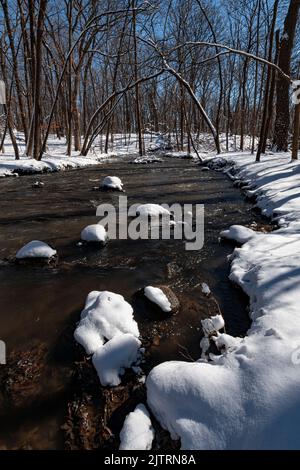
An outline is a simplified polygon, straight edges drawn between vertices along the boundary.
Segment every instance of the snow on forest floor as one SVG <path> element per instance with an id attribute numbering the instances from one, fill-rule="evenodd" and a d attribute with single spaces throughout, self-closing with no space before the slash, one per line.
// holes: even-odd
<path id="1" fill-rule="evenodd" d="M 300 449 L 300 316 L 299 312 L 300 294 L 300 162 L 291 162 L 288 154 L 262 156 L 262 163 L 254 163 L 253 154 L 228 154 L 222 156 L 230 163 L 225 172 L 237 183 L 241 183 L 248 194 L 256 197 L 256 205 L 280 227 L 269 234 L 254 232 L 252 237 L 232 254 L 230 279 L 241 287 L 250 298 L 250 313 L 252 324 L 245 338 L 232 344 L 230 348 L 220 356 L 211 356 L 211 361 L 200 360 L 193 362 L 172 361 L 163 363 L 153 369 L 147 379 L 147 395 L 150 408 L 163 427 L 169 430 L 173 438 L 180 437 L 182 449 Z"/>
<path id="2" fill-rule="evenodd" d="M 115 134 L 110 140 L 110 151 L 104 154 L 104 136 L 100 136 L 95 144 L 87 156 L 80 156 L 80 152 L 73 151 L 71 156 L 66 156 L 66 143 L 64 137 L 60 140 L 51 135 L 48 141 L 48 146 L 47 151 L 43 157 L 42 161 L 37 161 L 32 158 L 24 157 L 25 147 L 24 136 L 20 133 L 16 133 L 17 141 L 20 154 L 20 160 L 15 160 L 13 148 L 8 137 L 6 140 L 4 154 L 0 153 L 0 177 L 47 172 L 54 172 L 69 169 L 83 168 L 88 166 L 100 164 L 108 158 L 116 156 L 120 156 L 133 155 L 138 153 L 138 139 L 136 134 L 127 135 L 119 134 Z M 196 153 L 170 151 L 169 144 L 169 137 L 153 133 L 148 133 L 144 134 L 145 150 L 151 152 L 160 151 L 165 152 L 166 156 L 184 158 L 197 158 Z M 201 149 L 199 154 L 201 158 L 206 158 L 207 156 L 215 154 L 214 145 L 212 137 L 207 134 L 200 134 L 198 141 Z M 229 149 L 233 150 L 237 144 L 236 138 L 232 136 L 229 142 Z M 220 139 L 222 149 L 225 150 L 226 146 L 226 139 L 225 135 L 221 134 Z M 245 144 L 246 148 L 251 145 L 251 141 L 250 137 L 245 137 Z M 175 136 L 170 137 L 174 146 L 175 144 Z"/>

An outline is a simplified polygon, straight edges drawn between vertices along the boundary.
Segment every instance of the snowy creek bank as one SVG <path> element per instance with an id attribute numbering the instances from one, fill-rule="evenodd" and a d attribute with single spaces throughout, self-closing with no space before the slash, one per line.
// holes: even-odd
<path id="1" fill-rule="evenodd" d="M 27 176 L 1 179 L 0 208 L 0 254 L 1 310 L 0 323 L 1 339 L 7 343 L 8 363 L 1 371 L 1 422 L 0 443 L 3 448 L 117 448 L 119 436 L 126 416 L 140 403 L 146 403 L 145 387 L 142 378 L 156 365 L 169 360 L 197 360 L 201 354 L 199 344 L 202 337 L 201 320 L 218 312 L 215 302 L 203 292 L 202 283 L 207 283 L 225 318 L 227 334 L 243 337 L 250 325 L 247 310 L 247 297 L 234 287 L 228 279 L 230 265 L 226 257 L 232 253 L 232 245 L 219 242 L 219 233 L 233 224 L 247 225 L 264 223 L 222 173 L 211 171 L 203 172 L 194 160 L 164 159 L 159 164 L 129 165 L 135 159 L 127 157 L 104 163 L 100 166 L 40 175 L 39 180 L 44 184 L 41 188 L 32 189 L 37 177 Z M 187 252 L 181 240 L 111 240 L 102 248 L 87 244 L 79 244 L 81 232 L 85 227 L 97 223 L 96 208 L 100 203 L 118 204 L 118 193 L 95 191 L 107 175 L 117 175 L 122 180 L 130 204 L 200 203 L 205 205 L 205 242 L 202 250 Z M 73 335 L 87 296 L 92 291 L 108 291 L 120 294 L 132 306 L 145 352 L 141 373 L 130 368 L 123 377 L 121 384 L 113 388 L 101 387 L 96 371 L 80 346 L 76 344 Z M 136 293 L 148 286 L 161 286 L 168 285 L 175 293 L 181 306 L 177 314 L 156 318 L 149 315 L 149 309 Z M 33 240 L 42 240 L 57 250 L 59 260 L 56 266 L 32 266 L 16 265 L 10 262 L 20 248 Z M 151 416 L 152 424 L 156 428 L 154 448 L 171 448 L 175 445 Z M 48 381 L 55 392 L 50 395 L 47 388 Z"/>

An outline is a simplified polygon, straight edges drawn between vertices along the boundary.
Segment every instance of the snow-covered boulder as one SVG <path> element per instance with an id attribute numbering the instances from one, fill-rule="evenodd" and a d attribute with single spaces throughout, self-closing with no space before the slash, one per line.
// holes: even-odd
<path id="1" fill-rule="evenodd" d="M 100 188 L 104 190 L 123 191 L 123 184 L 120 178 L 115 176 L 106 176 L 102 181 Z"/>
<path id="2" fill-rule="evenodd" d="M 122 429 L 120 433 L 120 439 L 121 443 L 119 449 L 120 450 L 151 450 L 153 440 L 155 435 L 154 430 L 152 426 L 149 414 L 146 408 L 143 404 L 139 404 L 133 412 L 129 413 L 125 419 Z"/>
<path id="3" fill-rule="evenodd" d="M 101 383 L 104 386 L 116 386 L 120 384 L 121 380 L 120 376 L 124 374 L 125 368 L 129 368 L 134 363 L 138 360 L 139 350 L 141 343 L 136 337 L 131 334 L 119 334 L 115 336 L 103 346 L 100 346 L 95 352 L 92 358 L 93 364 L 96 370 Z"/>
<path id="4" fill-rule="evenodd" d="M 52 248 L 44 242 L 37 240 L 33 240 L 21 248 L 16 254 L 16 259 L 18 260 L 31 259 L 35 258 L 39 259 L 50 260 L 55 258 L 58 252 Z"/>
<path id="5" fill-rule="evenodd" d="M 75 340 L 83 346 L 87 354 L 92 354 L 107 340 L 111 339 L 115 336 L 122 333 L 129 333 L 136 337 L 139 337 L 139 330 L 136 322 L 133 317 L 133 310 L 130 304 L 125 301 L 123 296 L 107 291 L 93 291 L 88 294 L 86 301 L 85 307 L 81 314 L 81 319 L 74 333 Z"/>
<path id="6" fill-rule="evenodd" d="M 177 297 L 171 289 L 167 286 L 158 286 L 156 287 L 152 286 L 148 286 L 144 288 L 144 295 L 148 301 L 150 301 L 152 305 L 154 304 L 158 309 L 164 313 L 175 314 L 179 309 L 180 305 L 179 301 Z"/>
<path id="7" fill-rule="evenodd" d="M 103 245 L 107 243 L 108 237 L 107 233 L 105 229 L 102 225 L 98 224 L 91 224 L 93 225 L 89 225 L 82 230 L 81 235 L 81 240 L 91 243 L 98 243 Z"/>
<path id="8" fill-rule="evenodd" d="M 158 217 L 161 215 L 171 215 L 170 211 L 158 204 L 146 203 L 147 204 L 142 204 L 137 207 L 136 211 L 137 215 L 141 215 L 143 217 Z"/>
<path id="9" fill-rule="evenodd" d="M 254 237 L 258 235 L 257 232 L 256 232 L 249 228 L 239 225 L 232 225 L 229 229 L 221 231 L 220 233 L 220 237 L 226 239 L 234 241 L 241 245 L 247 242 Z"/>

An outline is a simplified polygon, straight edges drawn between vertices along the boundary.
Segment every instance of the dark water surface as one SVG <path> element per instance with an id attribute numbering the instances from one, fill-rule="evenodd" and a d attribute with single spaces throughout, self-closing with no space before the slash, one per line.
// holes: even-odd
<path id="1" fill-rule="evenodd" d="M 227 332 L 233 335 L 244 335 L 248 329 L 247 298 L 228 281 L 229 263 L 227 256 L 232 253 L 232 246 L 218 241 L 219 232 L 232 224 L 248 224 L 258 219 L 240 193 L 222 173 L 202 170 L 195 162 L 178 159 L 166 159 L 161 163 L 145 165 L 130 165 L 127 159 L 116 159 L 95 167 L 50 174 L 1 179 L 0 184 L 0 317 L 0 338 L 6 342 L 8 354 L 15 350 L 24 351 L 36 342 L 44 342 L 48 351 L 55 350 L 53 367 L 58 370 L 72 361 L 60 340 L 63 331 L 69 325 L 75 325 L 87 294 L 92 290 L 108 290 L 122 294 L 130 302 L 134 293 L 145 285 L 166 284 L 172 287 L 186 308 L 183 314 L 166 322 L 162 333 L 156 323 L 144 317 L 139 311 L 134 312 L 143 336 L 153 328 L 160 337 L 159 345 L 153 348 L 152 364 L 171 359 L 182 359 L 182 347 L 194 358 L 199 357 L 200 323 L 199 312 L 192 306 L 203 301 L 200 282 L 207 282 L 218 301 L 226 321 Z M 81 231 L 86 225 L 97 222 L 96 205 L 105 202 L 118 204 L 118 193 L 106 193 L 93 190 L 106 175 L 116 175 L 122 179 L 129 203 L 197 203 L 205 205 L 205 243 L 201 251 L 185 251 L 183 241 L 112 241 L 102 250 L 77 245 Z M 12 419 L 8 410 L 1 410 L 0 445 L 6 447 L 59 448 L 63 446 L 60 428 L 64 413 L 64 375 L 58 373 L 57 386 L 63 395 L 45 401 L 45 405 L 24 415 L 15 413 Z M 53 245 L 60 254 L 57 267 L 32 267 L 18 266 L 2 261 L 13 256 L 20 247 L 34 239 L 42 240 Z M 32 189 L 32 183 L 37 180 L 46 183 L 42 189 Z M 43 385 L 47 389 L 47 379 Z"/>

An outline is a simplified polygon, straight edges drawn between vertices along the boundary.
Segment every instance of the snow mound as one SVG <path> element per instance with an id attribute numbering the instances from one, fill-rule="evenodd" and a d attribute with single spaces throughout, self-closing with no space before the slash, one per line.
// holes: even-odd
<path id="1" fill-rule="evenodd" d="M 201 361 L 195 363 L 179 362 L 166 362 L 154 368 L 147 379 L 147 398 L 149 406 L 164 428 L 168 429 L 174 438 L 180 436 L 182 449 L 300 449 L 300 318 L 299 313 L 300 291 L 300 223 L 293 222 L 288 227 L 252 238 L 240 248 L 234 249 L 230 279 L 239 285 L 250 298 L 250 314 L 253 321 L 246 337 L 235 341 L 223 335 L 217 336 L 218 347 L 227 351 L 220 356 L 211 356 L 211 362 Z"/>
<path id="2" fill-rule="evenodd" d="M 144 293 L 147 298 L 152 302 L 156 304 L 160 307 L 162 311 L 166 312 L 170 312 L 171 310 L 171 304 L 168 299 L 167 297 L 161 289 L 156 287 L 148 286 L 144 288 Z"/>
<path id="3" fill-rule="evenodd" d="M 104 386 L 116 386 L 120 384 L 121 380 L 120 376 L 124 374 L 125 368 L 129 368 L 138 358 L 138 354 L 141 343 L 136 337 L 131 334 L 119 334 L 115 336 L 103 346 L 100 346 L 95 352 L 92 358 L 93 364 L 96 370 L 101 383 Z"/>
<path id="4" fill-rule="evenodd" d="M 136 210 L 137 214 L 142 216 L 143 217 L 149 217 L 147 216 L 154 217 L 158 217 L 161 215 L 170 215 L 170 211 L 160 205 L 156 204 L 148 203 L 147 204 L 143 204 L 138 206 Z"/>
<path id="5" fill-rule="evenodd" d="M 123 427 L 120 433 L 120 439 L 121 443 L 119 449 L 120 450 L 151 450 L 152 444 L 154 437 L 154 430 L 152 426 L 148 411 L 143 404 L 139 404 L 133 412 L 129 413 L 125 419 Z"/>
<path id="6" fill-rule="evenodd" d="M 91 224 L 93 225 L 89 225 L 82 230 L 81 235 L 81 240 L 88 242 L 96 242 L 100 243 L 105 244 L 107 240 L 107 233 L 105 229 L 102 225 L 98 224 Z"/>
<path id="7" fill-rule="evenodd" d="M 36 258 L 44 258 L 49 259 L 56 255 L 57 251 L 53 249 L 47 244 L 41 241 L 35 240 L 33 240 L 24 246 L 17 252 L 16 257 L 17 259 Z"/>
<path id="8" fill-rule="evenodd" d="M 123 184 L 120 178 L 115 176 L 108 176 L 104 178 L 101 184 L 102 189 L 103 188 L 112 189 L 120 191 L 123 191 Z"/>
<path id="9" fill-rule="evenodd" d="M 104 342 L 106 338 L 108 340 L 122 333 L 129 333 L 136 337 L 139 337 L 139 330 L 136 322 L 133 318 L 133 310 L 130 304 L 125 301 L 123 296 L 107 291 L 91 291 L 87 297 L 85 307 L 81 314 L 81 319 L 74 333 L 75 340 L 84 347 L 87 354 L 93 354 Z"/>
<path id="10" fill-rule="evenodd" d="M 243 244 L 247 242 L 252 238 L 258 235 L 258 233 L 249 228 L 239 225 L 232 225 L 229 229 L 221 231 L 220 233 L 220 237 L 226 239 L 235 241 L 240 244 Z"/>

